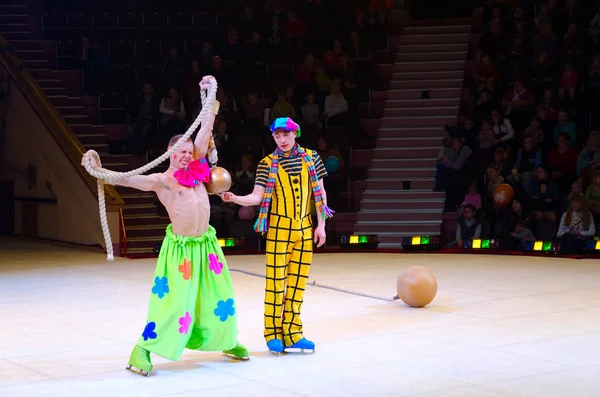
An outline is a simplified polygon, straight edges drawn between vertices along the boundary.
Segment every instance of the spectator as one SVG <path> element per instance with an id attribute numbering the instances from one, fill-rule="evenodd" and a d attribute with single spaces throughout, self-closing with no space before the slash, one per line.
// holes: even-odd
<path id="1" fill-rule="evenodd" d="M 302 18 L 298 18 L 294 10 L 287 11 L 287 18 L 284 22 L 283 29 L 287 42 L 291 49 L 296 50 L 300 50 L 303 46 L 303 40 L 306 33 L 306 24 Z"/>
<path id="2" fill-rule="evenodd" d="M 316 132 L 322 131 L 323 127 L 320 119 L 320 115 L 319 106 L 315 102 L 315 94 L 308 94 L 306 97 L 306 103 L 302 106 L 301 110 L 302 114 L 302 119 L 301 123 L 303 131 L 307 129 L 309 130 L 313 130 Z"/>
<path id="3" fill-rule="evenodd" d="M 494 143 L 497 147 L 499 145 L 503 146 L 513 139 L 515 132 L 512 125 L 511 121 L 507 118 L 503 117 L 500 110 L 494 110 L 491 114 L 492 118 L 494 135 L 495 135 Z"/>
<path id="4" fill-rule="evenodd" d="M 271 122 L 277 118 L 284 117 L 289 117 L 296 120 L 297 116 L 294 107 L 286 100 L 286 96 L 283 91 L 279 91 L 278 94 L 276 103 L 273 106 L 271 110 L 270 115 Z"/>
<path id="5" fill-rule="evenodd" d="M 527 219 L 520 219 L 515 227 L 514 232 L 510 233 L 510 236 L 517 240 L 520 246 L 520 248 L 524 248 L 525 242 L 531 241 L 535 241 L 535 237 L 532 232 L 528 227 L 528 223 Z"/>
<path id="6" fill-rule="evenodd" d="M 178 86 L 182 85 L 183 80 L 184 76 L 184 67 L 182 59 L 179 56 L 178 50 L 175 48 L 171 48 L 169 52 L 169 57 L 165 61 L 162 68 L 162 74 L 164 82 L 169 86 Z"/>
<path id="7" fill-rule="evenodd" d="M 463 205 L 471 205 L 478 211 L 482 208 L 482 201 L 481 197 L 477 191 L 477 181 L 471 181 L 469 184 L 467 193 L 463 200 Z"/>
<path id="8" fill-rule="evenodd" d="M 512 250 L 516 249 L 518 245 L 516 240 L 510 235 L 515 229 L 520 220 L 524 219 L 528 219 L 529 214 L 527 212 L 524 208 L 520 199 L 518 198 L 513 198 L 509 208 L 502 214 L 501 232 L 493 234 L 500 237 L 501 248 Z"/>
<path id="9" fill-rule="evenodd" d="M 462 212 L 457 221 L 456 240 L 448 245 L 448 247 L 463 247 L 464 241 L 474 239 L 481 238 L 482 229 L 481 224 L 475 217 L 476 208 L 471 204 L 466 204 L 463 208 Z"/>
<path id="10" fill-rule="evenodd" d="M 524 137 L 528 137 L 532 138 L 533 144 L 534 147 L 539 148 L 544 141 L 545 135 L 544 137 L 544 132 L 540 127 L 540 119 L 533 115 L 530 119 L 530 124 L 528 128 L 524 131 Z"/>
<path id="11" fill-rule="evenodd" d="M 326 73 L 324 65 L 318 65 L 316 68 L 316 73 L 315 80 L 317 87 L 318 92 L 317 95 L 317 101 L 319 104 L 323 104 L 326 97 L 331 88 L 332 82 L 330 78 Z"/>
<path id="12" fill-rule="evenodd" d="M 566 133 L 560 133 L 557 140 L 557 145 L 549 151 L 546 163 L 547 168 L 550 173 L 550 179 L 556 182 L 560 190 L 565 190 L 576 176 L 576 170 L 578 155 L 577 151 L 569 146 L 570 136 Z"/>
<path id="13" fill-rule="evenodd" d="M 365 59 L 370 58 L 371 54 L 370 50 L 366 41 L 361 37 L 357 31 L 351 31 L 349 38 L 349 43 L 347 47 L 347 53 L 350 58 L 354 60 L 361 59 Z"/>
<path id="14" fill-rule="evenodd" d="M 558 200 L 558 192 L 556 184 L 553 182 L 548 180 L 548 171 L 543 167 L 541 166 L 537 168 L 537 179 L 532 182 L 529 188 L 528 193 L 532 210 L 532 215 L 535 220 L 542 220 L 540 219 L 552 220 L 556 220 L 556 211 Z"/>
<path id="15" fill-rule="evenodd" d="M 537 94 L 540 94 L 544 89 L 549 88 L 554 84 L 554 77 L 555 73 L 554 66 L 546 51 L 543 51 L 536 55 L 532 63 L 531 78 L 532 86 Z"/>
<path id="16" fill-rule="evenodd" d="M 540 151 L 534 145 L 532 137 L 525 137 L 523 141 L 523 146 L 519 149 L 516 161 L 512 171 L 512 175 L 507 178 L 509 182 L 513 185 L 521 181 L 524 191 L 527 192 L 534 178 L 536 178 L 536 171 L 542 164 L 542 156 Z"/>
<path id="17" fill-rule="evenodd" d="M 456 154 L 453 148 L 452 149 L 452 145 L 453 139 L 448 136 L 442 138 L 442 146 L 438 155 L 435 159 L 439 161 L 445 158 L 449 161 L 453 161 L 455 157 Z"/>
<path id="18" fill-rule="evenodd" d="M 579 154 L 577 161 L 577 176 L 580 176 L 587 180 L 591 172 L 592 172 L 600 167 L 600 149 L 599 151 L 600 132 L 596 131 L 592 131 L 589 137 L 585 147 Z"/>
<path id="19" fill-rule="evenodd" d="M 485 89 L 480 92 L 476 103 L 474 107 L 473 114 L 474 121 L 479 124 L 485 119 L 489 118 L 497 104 L 490 91 Z"/>
<path id="20" fill-rule="evenodd" d="M 251 73 L 255 76 L 263 77 L 265 73 L 265 69 L 268 62 L 268 52 L 264 42 L 263 42 L 260 34 L 256 31 L 251 31 L 251 38 L 249 43 L 246 47 L 246 58 L 245 56 L 246 65 Z"/>
<path id="21" fill-rule="evenodd" d="M 575 99 L 575 95 L 577 87 L 579 83 L 579 78 L 577 72 L 575 71 L 570 63 L 566 63 L 560 80 L 559 87 L 559 97 L 561 100 L 565 99 L 565 93 L 571 100 Z"/>
<path id="22" fill-rule="evenodd" d="M 241 195 L 246 195 L 251 193 L 253 189 L 255 176 L 254 169 L 255 169 L 253 157 L 249 155 L 244 155 L 241 159 L 239 168 L 236 170 L 235 177 L 237 190 L 236 194 Z"/>
<path id="23" fill-rule="evenodd" d="M 585 197 L 587 206 L 591 211 L 594 217 L 594 221 L 597 225 L 600 220 L 600 171 L 595 171 L 592 177 L 592 184 L 587 188 Z"/>
<path id="24" fill-rule="evenodd" d="M 281 47 L 283 35 L 280 25 L 280 19 L 278 15 L 273 15 L 271 19 L 271 26 L 267 31 L 265 35 L 270 45 L 270 50 L 276 52 L 274 53 L 278 53 L 281 51 Z"/>
<path id="25" fill-rule="evenodd" d="M 531 107 L 534 103 L 534 98 L 530 91 L 527 91 L 521 79 L 514 79 L 513 90 L 506 93 L 503 98 L 501 105 L 505 110 L 505 114 L 511 118 L 512 123 L 520 127 L 524 127 L 527 123 L 529 112 Z"/>
<path id="26" fill-rule="evenodd" d="M 447 185 L 442 181 L 446 179 L 457 172 L 462 171 L 472 153 L 471 149 L 463 144 L 458 137 L 453 137 L 452 144 L 454 150 L 456 154 L 454 160 L 452 161 L 445 157 L 439 161 L 436 168 L 435 187 L 436 191 L 442 191 L 442 185 Z M 461 193 L 465 190 L 460 189 Z"/>
<path id="27" fill-rule="evenodd" d="M 161 114 L 161 127 L 164 134 L 169 137 L 185 132 L 186 128 L 185 109 L 184 104 L 179 93 L 174 87 L 169 90 L 168 96 L 164 97 L 161 102 L 159 107 L 159 111 Z"/>
<path id="28" fill-rule="evenodd" d="M 331 86 L 331 93 L 325 98 L 324 111 L 324 116 L 328 119 L 328 124 L 333 125 L 346 124 L 348 120 L 348 103 L 341 91 L 340 83 L 336 81 Z"/>
<path id="29" fill-rule="evenodd" d="M 477 138 L 478 150 L 477 155 L 480 169 L 484 169 L 493 159 L 493 148 L 495 137 L 494 131 L 491 128 L 491 121 L 485 119 L 481 125 L 481 129 Z"/>
<path id="30" fill-rule="evenodd" d="M 569 116 L 566 110 L 561 110 L 558 114 L 558 123 L 554 129 L 554 141 L 557 142 L 560 133 L 567 133 L 570 138 L 570 145 L 574 145 L 577 140 L 577 131 L 575 123 L 569 121 Z"/>
<path id="31" fill-rule="evenodd" d="M 477 71 L 478 85 L 478 91 L 480 92 L 486 89 L 491 92 L 494 92 L 496 85 L 500 80 L 500 76 L 498 70 L 496 66 L 492 64 L 490 56 L 484 53 L 481 58 L 482 64 Z"/>
<path id="32" fill-rule="evenodd" d="M 131 154 L 138 155 L 144 154 L 148 147 L 148 141 L 150 137 L 156 133 L 156 128 L 158 111 L 160 104 L 159 98 L 154 94 L 154 90 L 151 84 L 145 83 L 142 87 L 141 91 L 134 99 L 130 101 L 127 113 L 127 127 L 129 142 L 129 149 Z"/>
<path id="33" fill-rule="evenodd" d="M 591 213 L 585 204 L 585 200 L 581 197 L 575 197 L 571 202 L 569 209 L 562 216 L 557 235 L 561 242 L 561 252 L 565 254 L 581 254 L 585 245 L 586 240 L 592 238 L 595 234 L 595 227 Z"/>

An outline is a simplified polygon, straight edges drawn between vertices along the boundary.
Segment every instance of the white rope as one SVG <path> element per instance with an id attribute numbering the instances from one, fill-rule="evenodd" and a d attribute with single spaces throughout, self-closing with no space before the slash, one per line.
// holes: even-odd
<path id="1" fill-rule="evenodd" d="M 213 77 L 210 81 L 210 87 L 207 94 L 201 89 L 201 99 L 202 107 L 201 112 L 183 136 L 169 150 L 159 157 L 151 162 L 137 169 L 126 172 L 118 172 L 100 169 L 101 165 L 100 157 L 96 151 L 92 150 L 88 150 L 84 155 L 84 160 L 83 164 L 87 172 L 91 175 L 97 178 L 100 219 L 105 241 L 108 261 L 114 261 L 113 249 L 107 220 L 105 198 L 105 191 L 104 187 L 105 183 L 114 185 L 119 180 L 142 174 L 157 166 L 166 160 L 182 146 L 188 140 L 204 119 L 207 113 L 214 105 L 216 101 L 217 83 Z M 218 160 L 217 151 L 214 146 L 214 142 L 211 135 L 210 141 L 209 160 L 212 165 L 216 165 Z M 91 161 L 91 157 L 96 158 L 97 168 L 92 168 Z"/>

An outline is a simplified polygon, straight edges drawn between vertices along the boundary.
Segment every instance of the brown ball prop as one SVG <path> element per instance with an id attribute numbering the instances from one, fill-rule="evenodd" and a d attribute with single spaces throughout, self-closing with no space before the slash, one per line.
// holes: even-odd
<path id="1" fill-rule="evenodd" d="M 423 307 L 430 303 L 435 298 L 438 287 L 437 281 L 433 274 L 426 268 L 418 266 L 414 266 L 406 269 L 399 277 L 397 283 L 397 294 L 396 299 L 401 299 L 403 302 L 412 307 Z"/>
<path id="2" fill-rule="evenodd" d="M 511 203 L 512 199 L 514 196 L 514 191 L 512 187 L 508 184 L 501 184 L 495 188 L 493 194 L 493 200 L 496 208 L 503 208 L 507 206 Z"/>
<path id="3" fill-rule="evenodd" d="M 215 166 L 210 169 L 210 179 L 208 183 L 206 183 L 206 189 L 209 194 L 218 194 L 223 193 L 229 190 L 232 183 L 232 179 L 228 171 L 221 167 Z"/>

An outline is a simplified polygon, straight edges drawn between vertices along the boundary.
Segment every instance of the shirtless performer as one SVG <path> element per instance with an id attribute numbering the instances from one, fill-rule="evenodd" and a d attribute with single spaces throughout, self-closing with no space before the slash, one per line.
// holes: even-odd
<path id="1" fill-rule="evenodd" d="M 150 352 L 175 361 L 179 359 L 185 348 L 204 351 L 223 351 L 226 355 L 243 360 L 248 359 L 248 350 L 236 341 L 238 334 L 236 308 L 232 283 L 228 268 L 214 228 L 209 225 L 210 208 L 208 195 L 204 183 L 209 182 L 210 170 L 206 158 L 215 118 L 219 108 L 219 101 L 208 111 L 195 140 L 187 142 L 170 157 L 170 168 L 163 173 L 135 176 L 117 181 L 118 185 L 155 192 L 167 211 L 171 222 L 167 227 L 157 263 L 150 299 L 147 323 L 138 342 L 132 351 L 127 369 L 137 368 L 147 377 L 152 370 Z M 200 88 L 206 90 L 210 88 L 213 76 L 205 76 L 200 84 Z M 169 147 L 176 144 L 181 135 L 172 138 Z M 97 168 L 97 163 L 92 159 L 92 166 Z"/>

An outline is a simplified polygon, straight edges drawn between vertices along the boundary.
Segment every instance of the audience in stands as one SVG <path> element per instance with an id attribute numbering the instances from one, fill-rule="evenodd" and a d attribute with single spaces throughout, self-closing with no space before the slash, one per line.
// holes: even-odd
<path id="1" fill-rule="evenodd" d="M 495 3 L 485 7 L 482 17 L 483 30 L 469 67 L 465 86 L 471 93 L 471 99 L 456 127 L 446 127 L 449 135 L 462 140 L 475 154 L 473 179 L 485 182 L 486 189 L 482 191 L 484 211 L 477 215 L 484 224 L 484 233 L 487 237 L 504 239 L 503 248 L 515 249 L 531 238 L 546 240 L 557 238 L 562 241 L 565 253 L 580 253 L 585 239 L 593 237 L 599 229 L 593 225 L 600 215 L 600 144 L 599 119 L 596 115 L 600 110 L 600 2 L 539 0 L 519 3 Z M 447 210 L 457 210 L 460 202 L 455 190 L 465 191 L 463 187 L 451 182 L 440 186 L 440 176 L 448 172 L 449 164 L 439 160 L 436 188 L 443 187 L 447 194 Z M 512 204 L 498 209 L 493 200 L 493 190 L 501 183 L 511 184 L 515 193 Z M 466 134 L 463 121 L 473 122 L 477 134 Z"/>

